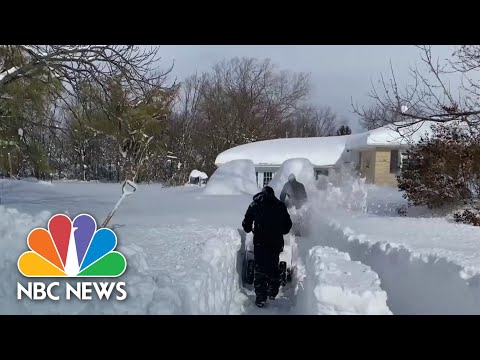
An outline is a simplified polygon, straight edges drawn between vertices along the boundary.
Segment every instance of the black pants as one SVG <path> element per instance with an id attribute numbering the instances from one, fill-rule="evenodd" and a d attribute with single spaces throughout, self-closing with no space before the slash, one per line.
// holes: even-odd
<path id="1" fill-rule="evenodd" d="M 255 267 L 254 286 L 257 299 L 266 300 L 268 296 L 276 296 L 279 291 L 280 282 L 279 259 L 280 252 L 255 246 L 254 250 L 255 262 Z"/>

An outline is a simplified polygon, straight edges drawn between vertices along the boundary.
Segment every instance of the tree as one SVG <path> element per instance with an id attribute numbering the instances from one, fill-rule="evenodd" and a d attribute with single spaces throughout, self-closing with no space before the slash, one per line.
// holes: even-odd
<path id="1" fill-rule="evenodd" d="M 302 105 L 294 113 L 291 119 L 285 124 L 285 129 L 280 129 L 285 132 L 286 137 L 314 137 L 331 136 L 335 134 L 335 128 L 338 122 L 337 117 L 330 107 L 316 107 L 309 105 Z M 280 136 L 284 134 L 279 133 Z"/>
<path id="2" fill-rule="evenodd" d="M 140 169 L 144 162 L 150 160 L 151 150 L 155 146 L 156 156 L 161 155 L 166 133 L 167 122 L 171 109 L 171 105 L 175 95 L 175 90 L 164 88 L 159 83 L 144 89 L 143 97 L 139 98 L 136 94 L 132 94 L 132 89 L 122 81 L 112 80 L 106 90 L 94 84 L 84 83 L 77 88 L 75 102 L 70 108 L 73 119 L 69 120 L 73 126 L 70 137 L 77 144 L 74 148 L 77 152 L 81 170 L 88 169 L 91 165 L 84 162 L 93 140 L 99 137 L 112 143 L 116 151 L 110 161 L 115 166 L 118 178 L 136 180 L 140 174 Z"/>
<path id="3" fill-rule="evenodd" d="M 4 169 L 10 170 L 10 162 L 16 174 L 21 174 L 39 176 L 45 176 L 49 173 L 48 154 L 54 135 L 51 130 L 55 128 L 54 124 L 55 111 L 49 89 L 60 89 L 60 83 L 54 80 L 48 85 L 38 78 L 28 79 L 24 77 L 3 86 L 0 98 L 0 142 L 10 145 L 0 147 L 0 155 L 3 160 L 0 166 Z M 0 48 L 0 63 L 6 63 L 8 59 L 18 62 L 23 62 L 23 57 L 20 52 L 6 56 L 4 49 Z"/>
<path id="4" fill-rule="evenodd" d="M 463 126 L 435 126 L 432 137 L 423 137 L 418 144 L 413 145 L 406 153 L 406 163 L 398 179 L 399 189 L 405 191 L 404 197 L 408 198 L 409 202 L 416 206 L 426 205 L 430 208 L 441 208 L 447 205 L 454 207 L 460 205 L 477 201 L 480 194 L 480 137 L 478 133 L 473 135 Z"/>
<path id="5" fill-rule="evenodd" d="M 478 79 L 477 72 L 480 68 L 480 45 L 464 45 L 457 48 L 448 60 L 442 61 L 433 57 L 432 46 L 418 46 L 424 67 L 411 68 L 411 77 L 405 87 L 401 89 L 396 79 L 392 65 L 390 78 L 387 82 L 382 75 L 379 88 L 372 86 L 370 94 L 374 101 L 374 115 L 385 113 L 384 119 L 390 123 L 402 121 L 395 126 L 399 127 L 406 127 L 424 121 L 443 123 L 454 121 L 461 121 L 471 128 L 476 127 L 480 124 L 480 84 Z M 364 123 L 369 127 L 372 110 L 353 106 L 354 112 L 362 118 Z M 451 83 L 459 85 L 452 89 Z"/>
<path id="6" fill-rule="evenodd" d="M 343 125 L 337 130 L 337 136 L 344 135 L 350 135 L 352 132 L 349 126 Z"/>
<path id="7" fill-rule="evenodd" d="M 308 92 L 308 79 L 306 75 L 280 71 L 268 60 L 261 61 L 250 58 L 235 58 L 228 61 L 224 61 L 216 64 L 211 72 L 206 73 L 199 77 L 198 92 L 198 113 L 195 128 L 195 132 L 204 139 L 198 143 L 198 151 L 204 165 L 204 171 L 211 173 L 215 169 L 214 160 L 219 153 L 229 148 L 250 142 L 278 137 L 279 131 L 289 120 L 293 120 L 301 101 L 305 98 Z"/>
<path id="8" fill-rule="evenodd" d="M 163 77 L 166 73 L 159 73 L 152 75 L 158 70 L 157 55 L 159 47 L 153 47 L 149 49 L 131 45 L 1 45 L 0 49 L 4 59 L 0 64 L 0 94 L 6 85 L 25 78 L 33 79 L 40 78 L 46 83 L 50 82 L 52 78 L 57 79 L 62 83 L 73 87 L 80 82 L 91 81 L 103 87 L 107 86 L 106 80 L 111 79 L 115 76 L 121 74 L 121 78 L 116 79 L 128 82 L 132 88 L 142 91 L 156 80 Z"/>

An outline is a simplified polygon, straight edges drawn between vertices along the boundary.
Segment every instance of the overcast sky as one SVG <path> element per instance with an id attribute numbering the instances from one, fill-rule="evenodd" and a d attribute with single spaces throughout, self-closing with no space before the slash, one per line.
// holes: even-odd
<path id="1" fill-rule="evenodd" d="M 371 87 L 371 81 L 377 82 L 380 74 L 389 72 L 390 60 L 399 80 L 407 80 L 409 67 L 420 63 L 419 50 L 413 46 L 395 45 L 350 45 L 313 45 L 309 46 L 289 45 L 182 45 L 162 45 L 160 51 L 162 62 L 167 66 L 175 59 L 175 66 L 172 74 L 180 81 L 197 71 L 200 72 L 207 71 L 216 63 L 224 59 L 235 57 L 253 57 L 261 59 L 268 58 L 281 69 L 309 73 L 312 87 L 310 101 L 315 104 L 329 106 L 340 116 L 348 119 L 353 129 L 357 130 L 357 117 L 351 113 L 351 99 L 358 104 L 368 104 L 370 100 L 367 94 Z M 434 46 L 434 54 L 443 60 L 453 52 L 453 46 Z"/>

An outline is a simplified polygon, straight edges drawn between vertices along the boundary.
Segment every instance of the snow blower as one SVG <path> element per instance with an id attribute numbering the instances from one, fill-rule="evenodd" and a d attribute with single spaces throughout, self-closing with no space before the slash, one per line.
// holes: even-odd
<path id="1" fill-rule="evenodd" d="M 244 287 L 247 287 L 247 285 L 253 285 L 254 281 L 255 267 L 255 261 L 253 243 L 253 236 L 251 233 L 247 235 L 245 243 L 244 254 L 242 268 L 242 279 Z M 287 283 L 292 281 L 293 270 L 292 263 L 292 251 L 290 244 L 285 244 L 283 252 L 280 255 L 279 263 L 280 277 L 280 285 L 284 287 Z"/>

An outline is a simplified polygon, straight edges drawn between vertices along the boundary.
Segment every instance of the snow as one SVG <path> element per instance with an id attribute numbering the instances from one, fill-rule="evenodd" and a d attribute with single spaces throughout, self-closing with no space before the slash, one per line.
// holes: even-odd
<path id="1" fill-rule="evenodd" d="M 315 193 L 314 198 L 310 203 L 310 216 L 316 220 L 311 222 L 309 231 L 314 234 L 321 234 L 314 243 L 319 246 L 330 246 L 349 254 L 352 260 L 361 262 L 377 273 L 381 281 L 382 287 L 388 294 L 388 305 L 391 311 L 396 314 L 480 314 L 480 228 L 471 226 L 453 223 L 443 218 L 435 218 L 420 209 L 409 210 L 406 217 L 400 216 L 395 210 L 407 203 L 398 189 L 369 185 L 355 188 L 360 196 L 352 197 L 353 184 L 359 180 L 344 176 L 334 185 L 330 178 L 328 190 Z"/>
<path id="2" fill-rule="evenodd" d="M 208 179 L 208 175 L 205 173 L 195 169 L 193 170 L 192 170 L 189 176 L 189 178 L 197 178 L 197 177 L 201 179 Z"/>
<path id="3" fill-rule="evenodd" d="M 252 161 L 248 160 L 233 160 L 222 165 L 213 173 L 209 181 L 205 187 L 203 193 L 210 195 L 235 195 L 246 194 L 253 195 L 259 191 L 256 182 L 255 168 Z"/>
<path id="4" fill-rule="evenodd" d="M 18 69 L 19 68 L 14 66 L 7 70 L 0 73 L 0 81 L 2 81 L 4 77 L 13 73 L 18 70 Z"/>
<path id="5" fill-rule="evenodd" d="M 127 261 L 127 270 L 119 280 L 125 281 L 128 294 L 126 301 L 100 301 L 96 299 L 87 302 L 75 301 L 16 301 L 16 281 L 24 284 L 27 280 L 21 276 L 16 267 L 16 262 L 21 253 L 27 250 L 26 237 L 29 231 L 35 227 L 45 227 L 51 215 L 59 212 L 68 214 L 72 218 L 81 213 L 88 212 L 100 224 L 121 195 L 121 184 L 107 184 L 83 182 L 53 182 L 52 186 L 46 187 L 36 182 L 0 180 L 4 189 L 0 209 L 0 235 L 2 239 L 0 257 L 0 312 L 4 314 L 279 314 L 303 314 L 318 313 L 318 307 L 303 307 L 302 294 L 305 277 L 294 281 L 281 289 L 278 299 L 268 303 L 267 308 L 259 309 L 253 304 L 252 293 L 240 286 L 243 231 L 239 230 L 246 210 L 251 201 L 251 195 L 239 195 L 212 197 L 204 195 L 202 189 L 197 187 L 164 188 L 159 185 L 138 185 L 138 190 L 131 196 L 125 199 L 110 223 L 118 238 L 117 250 L 124 254 Z M 340 306 L 337 313 L 350 312 L 362 313 L 376 305 Z M 352 294 L 347 291 L 335 296 L 345 305 Z M 310 269 L 302 271 L 302 259 L 298 259 L 299 274 L 310 274 Z M 300 248 L 309 243 L 308 239 L 303 239 Z M 372 284 L 372 294 L 376 291 Z M 364 292 L 351 290 L 359 294 Z"/>
<path id="6" fill-rule="evenodd" d="M 18 132 L 19 137 L 23 137 L 24 132 L 22 128 L 20 128 L 19 127 Z"/>
<path id="7" fill-rule="evenodd" d="M 432 121 L 423 121 L 415 124 L 404 122 L 398 122 L 365 132 L 341 136 L 298 138 L 283 138 L 254 142 L 237 146 L 220 153 L 215 160 L 215 164 L 220 165 L 232 160 L 249 159 L 256 165 L 279 165 L 289 159 L 298 158 L 307 158 L 315 166 L 331 166 L 351 162 L 352 150 L 362 150 L 379 146 L 386 146 L 396 148 L 405 146 L 419 141 L 421 137 L 432 133 L 431 125 L 438 124 Z"/>
<path id="8" fill-rule="evenodd" d="M 223 164 L 232 160 L 245 159 L 249 159 L 255 164 L 273 164 L 277 165 L 281 164 L 287 160 L 295 158 L 308 158 L 313 165 L 320 166 L 326 166 L 336 164 L 344 151 L 345 147 L 345 142 L 351 135 L 345 136 L 338 136 L 314 138 L 291 138 L 277 139 L 255 142 L 238 146 L 227 150 L 218 155 L 215 161 L 215 165 Z"/>
<path id="9" fill-rule="evenodd" d="M 303 159 L 290 159 L 285 161 L 280 168 L 275 174 L 272 180 L 270 181 L 269 186 L 273 188 L 277 197 L 279 197 L 282 189 L 284 185 L 288 182 L 288 178 L 290 174 L 294 174 L 297 180 L 305 185 L 308 195 L 308 189 L 314 187 L 314 172 L 313 167 L 311 163 L 308 159 Z"/>
<path id="10" fill-rule="evenodd" d="M 0 180 L 1 200 L 0 212 L 0 313 L 7 314 L 352 314 L 480 314 L 480 227 L 458 224 L 424 213 L 419 217 L 419 209 L 410 209 L 404 217 L 395 211 L 406 203 L 398 189 L 365 184 L 345 168 L 321 179 L 309 192 L 310 202 L 305 208 L 291 211 L 292 220 L 296 225 L 303 221 L 302 236 L 287 235 L 284 256 L 292 256 L 295 271 L 292 282 L 281 288 L 278 298 L 261 310 L 253 304 L 254 292 L 241 286 L 241 263 L 246 236 L 240 225 L 254 192 L 258 192 L 252 161 L 236 161 L 220 166 L 205 187 L 180 187 L 164 188 L 158 184 L 137 184 L 139 190 L 124 200 L 110 223 L 118 238 L 117 250 L 127 258 L 127 270 L 117 281 L 125 281 L 128 294 L 126 301 L 76 301 L 16 300 L 16 284 L 28 282 L 17 270 L 17 259 L 27 248 L 27 235 L 34 227 L 45 227 L 51 215 L 63 212 L 72 218 L 81 213 L 90 213 L 100 225 L 121 195 L 121 184 L 106 184 L 90 182 L 56 181 L 47 186 L 39 182 Z M 303 164 L 297 169 L 308 169 L 310 164 L 298 159 L 288 164 Z"/>
<path id="11" fill-rule="evenodd" d="M 359 262 L 351 261 L 350 256 L 333 248 L 318 246 L 309 249 L 309 255 L 307 259 L 307 267 L 312 276 L 307 277 L 312 284 L 305 287 L 310 290 L 309 299 L 309 304 L 304 307 L 314 307 L 312 314 L 339 314 L 344 315 L 369 314 L 392 315 L 387 305 L 387 293 L 381 289 L 378 275 L 367 266 Z"/>

